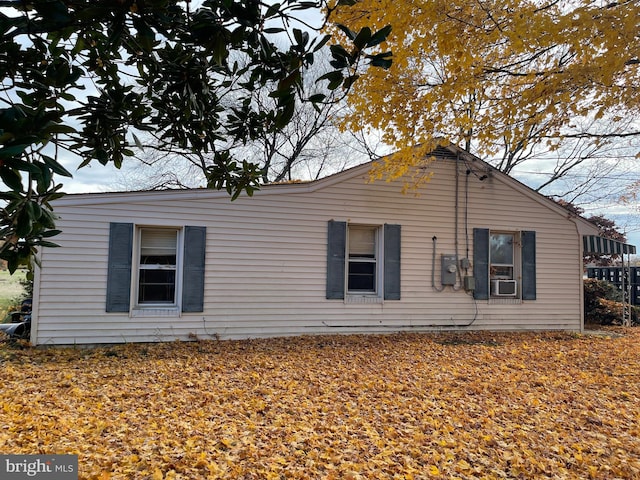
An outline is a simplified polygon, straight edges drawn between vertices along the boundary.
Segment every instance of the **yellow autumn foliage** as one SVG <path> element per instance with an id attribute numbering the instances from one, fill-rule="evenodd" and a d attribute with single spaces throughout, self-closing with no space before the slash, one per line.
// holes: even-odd
<path id="1" fill-rule="evenodd" d="M 78 454 L 80 479 L 498 479 L 627 479 L 640 478 L 640 330 L 620 329 L 623 335 L 608 337 L 558 333 L 458 333 L 304 337 L 258 340 L 129 345 L 86 349 L 0 349 L 0 452 L 16 454 Z"/>
<path id="2" fill-rule="evenodd" d="M 389 158 L 382 172 L 394 179 L 408 171 L 406 163 L 419 164 L 422 159 L 406 154 L 406 148 L 416 144 L 433 146 L 440 137 L 463 147 L 473 141 L 475 153 L 482 157 L 492 155 L 501 150 L 518 151 L 532 138 L 549 140 L 551 149 L 557 147 L 555 141 L 565 135 L 576 118 L 606 119 L 612 133 L 620 123 L 638 116 L 640 104 L 640 2 L 635 1 L 553 0 L 429 0 L 360 0 L 352 6 L 340 6 L 331 19 L 357 31 L 367 25 L 375 29 L 391 24 L 393 30 L 380 49 L 393 51 L 393 63 L 390 69 L 373 69 L 356 82 L 349 97 L 354 112 L 346 119 L 346 128 L 356 129 L 372 126 L 382 131 L 386 142 L 405 152 Z"/>

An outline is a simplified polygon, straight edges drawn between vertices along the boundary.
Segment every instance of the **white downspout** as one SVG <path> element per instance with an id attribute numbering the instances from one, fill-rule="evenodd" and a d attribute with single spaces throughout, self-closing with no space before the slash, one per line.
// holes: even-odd
<path id="1" fill-rule="evenodd" d="M 579 260 L 578 264 L 579 276 L 579 301 L 580 323 L 580 333 L 583 333 L 585 329 L 584 306 L 584 253 L 583 240 L 582 235 L 579 229 L 577 222 L 574 222 L 577 234 L 579 250 Z"/>
<path id="2" fill-rule="evenodd" d="M 37 260 L 34 265 L 33 292 L 31 318 L 30 342 L 32 346 L 36 346 L 38 343 L 38 319 L 39 305 L 40 289 L 41 269 L 40 267 L 42 260 L 43 249 L 41 247 L 40 250 L 37 254 Z"/>

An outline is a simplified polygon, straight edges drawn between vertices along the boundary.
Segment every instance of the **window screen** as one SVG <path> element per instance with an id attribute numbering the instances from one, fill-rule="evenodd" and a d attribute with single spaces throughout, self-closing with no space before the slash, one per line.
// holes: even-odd
<path id="1" fill-rule="evenodd" d="M 348 237 L 348 280 L 347 291 L 357 293 L 376 293 L 376 277 L 377 267 L 376 254 L 377 250 L 376 241 L 377 231 L 376 227 L 349 226 Z"/>
<path id="2" fill-rule="evenodd" d="M 138 304 L 176 304 L 176 299 L 177 231 L 169 230 L 141 229 L 140 234 L 140 257 L 138 291 Z"/>

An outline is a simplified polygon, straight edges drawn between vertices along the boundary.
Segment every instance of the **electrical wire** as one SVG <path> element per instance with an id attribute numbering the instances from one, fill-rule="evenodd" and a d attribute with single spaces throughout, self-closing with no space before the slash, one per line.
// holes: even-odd
<path id="1" fill-rule="evenodd" d="M 440 288 L 436 286 L 435 279 L 435 271 L 436 257 L 437 237 L 434 235 L 432 238 L 432 262 L 431 279 L 432 287 L 435 291 L 440 292 L 444 291 L 445 287 L 443 284 Z"/>
<path id="2" fill-rule="evenodd" d="M 460 155 L 457 152 L 455 167 L 455 208 L 454 221 L 455 226 L 454 229 L 454 244 L 456 268 L 458 281 L 458 285 L 453 285 L 452 288 L 455 291 L 460 291 L 463 287 L 462 271 L 461 270 L 459 260 L 460 260 L 459 253 L 459 232 L 458 230 L 459 222 L 459 169 Z"/>

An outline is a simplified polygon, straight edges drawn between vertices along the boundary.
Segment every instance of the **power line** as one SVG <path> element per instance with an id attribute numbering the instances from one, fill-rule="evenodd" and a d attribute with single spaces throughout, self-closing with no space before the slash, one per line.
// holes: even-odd
<path id="1" fill-rule="evenodd" d="M 608 175 L 596 175 L 572 173 L 565 175 L 570 178 L 573 177 L 580 177 L 587 178 L 592 177 L 600 179 L 615 180 L 627 179 L 626 176 L 636 175 L 640 175 L 640 171 L 638 172 L 629 172 L 622 175 L 614 175 L 616 176 Z M 552 176 L 554 173 L 545 172 L 523 171 L 510 172 L 512 173 L 510 175 L 514 176 L 522 174 L 531 175 L 537 175 Z M 637 180 L 637 176 L 636 178 L 627 178 L 630 180 Z"/>

